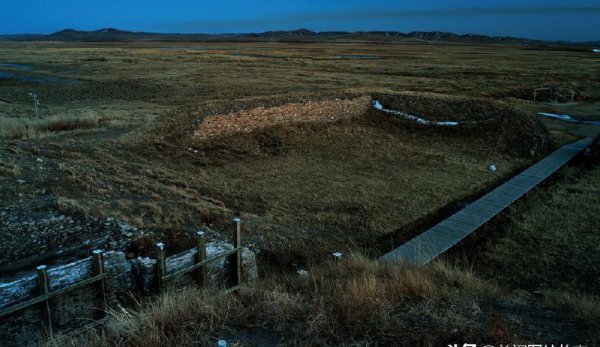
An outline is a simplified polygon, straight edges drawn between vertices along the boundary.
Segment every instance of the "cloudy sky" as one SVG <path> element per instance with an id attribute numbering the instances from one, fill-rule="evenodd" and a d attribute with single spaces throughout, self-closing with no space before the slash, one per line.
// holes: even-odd
<path id="1" fill-rule="evenodd" d="M 317 31 L 348 31 L 389 30 L 405 32 L 416 31 L 449 31 L 457 33 L 473 33 L 557 40 L 582 41 L 600 40 L 600 0 L 489 0 L 469 1 L 463 0 L 397 1 L 377 0 L 362 1 L 354 0 L 308 0 L 304 1 L 288 0 L 246 1 L 224 0 L 216 1 L 184 0 L 157 1 L 153 0 L 32 0 L 28 1 L 3 1 L 0 5 L 0 34 L 31 33 L 49 33 L 67 28 L 82 30 L 94 30 L 107 27 L 138 31 L 200 33 L 233 33 L 306 28 Z"/>

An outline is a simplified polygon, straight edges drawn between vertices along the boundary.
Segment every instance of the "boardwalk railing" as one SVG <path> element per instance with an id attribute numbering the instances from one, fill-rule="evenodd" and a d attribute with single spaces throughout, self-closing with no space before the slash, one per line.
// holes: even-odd
<path id="1" fill-rule="evenodd" d="M 568 162 L 585 149 L 593 142 L 594 138 L 589 137 L 573 143 L 563 146 L 548 156 L 497 188 L 422 234 L 409 241 L 381 257 L 380 260 L 394 261 L 398 260 L 420 265 L 426 264 L 456 244 L 536 186 Z"/>

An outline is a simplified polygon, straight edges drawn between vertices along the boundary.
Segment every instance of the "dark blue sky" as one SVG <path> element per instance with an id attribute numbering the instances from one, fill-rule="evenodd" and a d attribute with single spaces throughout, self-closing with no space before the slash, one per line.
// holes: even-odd
<path id="1" fill-rule="evenodd" d="M 435 0 L 426 1 L 346 0 L 307 0 L 303 1 L 289 0 L 246 1 L 224 0 L 217 1 L 185 0 L 156 1 L 152 0 L 42 0 L 16 1 L 2 0 L 0 7 L 0 34 L 27 33 L 48 33 L 67 28 L 91 30 L 107 27 L 138 31 L 213 33 L 254 32 L 295 29 L 303 27 L 317 31 L 339 30 L 344 31 L 369 30 L 422 31 L 450 31 L 458 33 L 476 33 L 546 39 L 579 41 L 600 40 L 600 0 L 481 0 L 477 1 L 457 0 L 453 1 Z"/>

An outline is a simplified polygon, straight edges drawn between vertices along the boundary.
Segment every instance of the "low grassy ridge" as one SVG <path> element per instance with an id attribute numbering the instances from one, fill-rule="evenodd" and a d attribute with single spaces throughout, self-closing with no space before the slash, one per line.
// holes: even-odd
<path id="1" fill-rule="evenodd" d="M 169 252 L 193 246 L 195 229 L 206 227 L 210 238 L 227 239 L 231 218 L 239 216 L 244 220 L 244 241 L 255 250 L 288 266 L 327 256 L 333 250 L 364 252 L 364 248 L 392 235 L 413 232 L 409 226 L 464 201 L 465 197 L 479 194 L 543 155 L 550 146 L 548 133 L 535 119 L 519 113 L 505 104 L 470 98 L 417 93 L 345 94 L 341 91 L 334 94 L 307 94 L 226 101 L 214 101 L 183 107 L 143 129 L 116 141 L 106 141 L 97 146 L 71 142 L 66 150 L 62 144 L 25 146 L 19 141 L 7 142 L 7 150 L 0 165 L 5 173 L 0 179 L 7 187 L 2 197 L 8 206 L 29 196 L 35 198 L 50 192 L 63 212 L 93 217 L 108 216 L 119 218 L 138 227 L 152 230 L 146 242 L 158 241 L 162 230 L 177 230 L 176 237 L 169 237 Z M 470 122 L 456 127 L 440 127 L 423 125 L 374 109 L 370 103 L 376 96 L 389 107 L 396 107 L 425 117 L 444 116 L 449 108 Z M 487 170 L 489 163 L 495 163 L 498 169 L 494 175 Z M 39 169 L 37 158 L 44 160 L 44 170 Z M 32 184 L 13 184 L 19 179 Z M 242 117 L 244 122 L 231 121 Z"/>

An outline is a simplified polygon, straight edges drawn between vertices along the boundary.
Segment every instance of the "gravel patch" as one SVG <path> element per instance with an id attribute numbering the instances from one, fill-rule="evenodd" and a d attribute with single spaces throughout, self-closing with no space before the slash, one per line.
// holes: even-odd
<path id="1" fill-rule="evenodd" d="M 358 117 L 365 113 L 371 105 L 371 97 L 363 96 L 354 99 L 344 100 L 310 101 L 303 103 L 290 103 L 280 106 L 267 108 L 260 107 L 234 112 L 224 115 L 218 115 L 207 117 L 194 132 L 193 139 L 198 140 L 208 140 L 232 135 L 238 133 L 250 133 L 260 129 L 276 125 L 313 122 L 332 122 L 342 119 Z"/>

